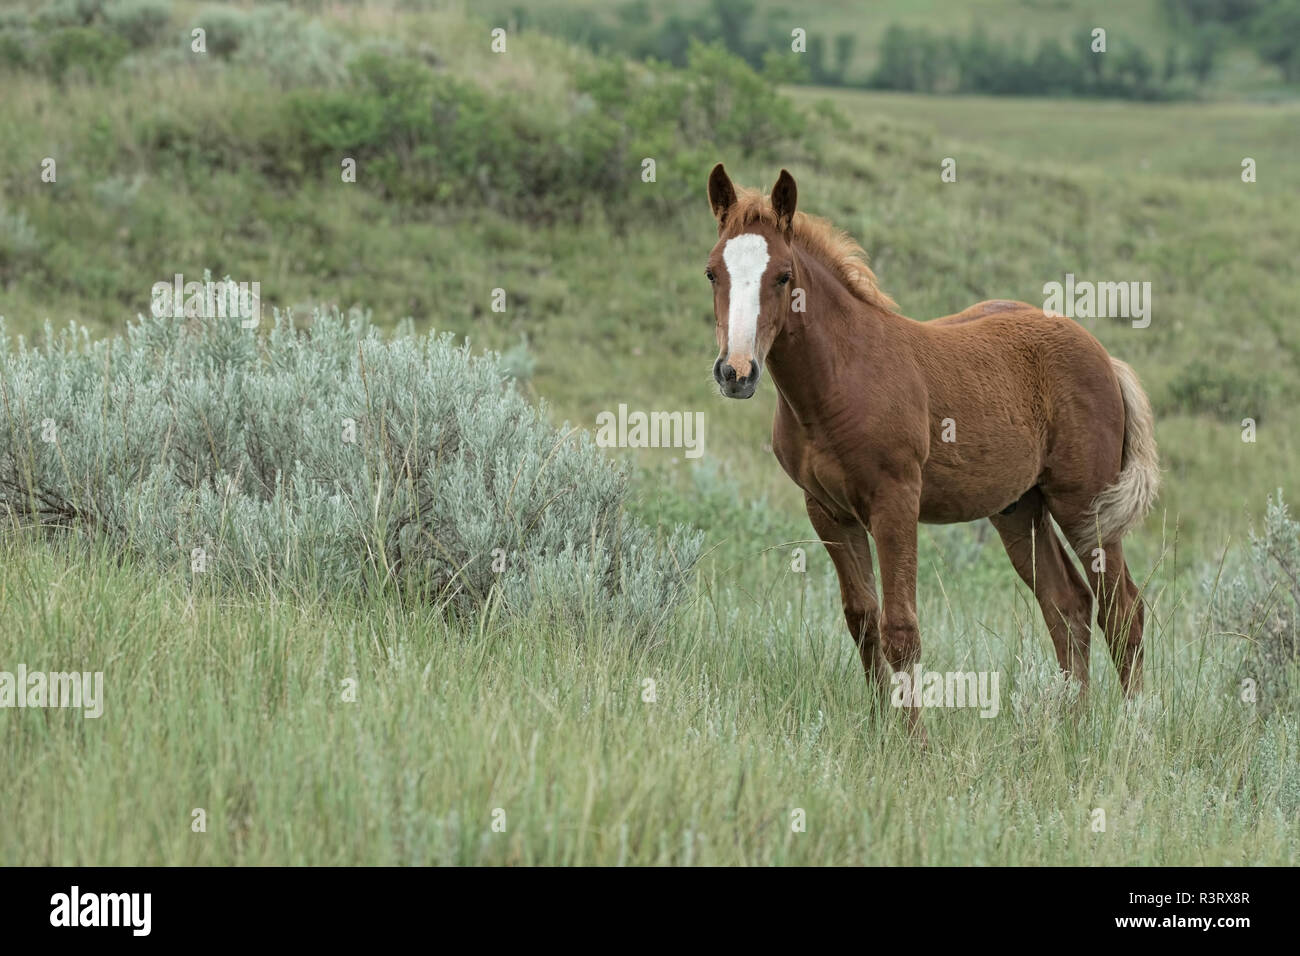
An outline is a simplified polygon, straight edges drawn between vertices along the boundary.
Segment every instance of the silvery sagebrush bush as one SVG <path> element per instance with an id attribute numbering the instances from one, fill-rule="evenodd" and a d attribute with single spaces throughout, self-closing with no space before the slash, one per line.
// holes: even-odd
<path id="1" fill-rule="evenodd" d="M 122 335 L 92 342 L 85 328 L 46 329 L 46 346 L 12 342 L 0 319 L 0 517 L 6 530 L 33 524 L 105 537 L 121 549 L 189 575 L 196 586 L 277 589 L 305 597 L 384 591 L 438 604 L 450 614 L 473 613 L 493 603 L 509 614 L 536 614 L 578 627 L 595 615 L 642 635 L 658 631 L 678 604 L 700 547 L 700 535 L 680 528 L 660 535 L 623 512 L 628 476 L 597 449 L 586 431 L 550 426 L 545 411 L 520 396 L 495 356 L 475 356 L 445 335 L 416 335 L 408 322 L 386 339 L 361 314 L 316 313 L 308 329 L 295 329 L 291 315 L 277 313 L 268 335 L 241 328 L 237 319 L 137 318 Z"/>
<path id="2" fill-rule="evenodd" d="M 1207 576 L 1202 585 L 1210 600 L 1210 623 L 1216 633 L 1241 635 L 1250 642 L 1244 663 L 1249 676 L 1258 681 L 1261 690 L 1260 703 L 1261 713 L 1268 714 L 1300 687 L 1300 557 L 1300 524 L 1290 515 L 1280 489 L 1267 500 L 1262 531 L 1251 531 L 1248 551 L 1226 573 Z"/>

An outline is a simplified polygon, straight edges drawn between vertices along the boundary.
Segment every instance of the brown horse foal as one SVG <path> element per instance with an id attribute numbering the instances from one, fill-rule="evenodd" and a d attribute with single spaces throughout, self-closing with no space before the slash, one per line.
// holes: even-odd
<path id="1" fill-rule="evenodd" d="M 765 368 L 778 391 L 772 445 L 780 465 L 804 491 L 808 515 L 837 569 L 846 621 L 868 675 L 887 690 L 892 670 L 909 670 L 920 658 L 916 604 L 917 524 L 991 520 L 1016 570 L 1036 596 L 1062 669 L 1087 688 L 1094 592 L 1102 604 L 1101 624 L 1126 694 L 1140 690 L 1144 607 L 1124 562 L 1121 538 L 1149 512 L 1160 481 L 1151 409 L 1135 373 L 1075 322 L 1021 302 L 987 301 L 950 316 L 922 323 L 905 317 L 878 287 L 860 246 L 825 221 L 796 212 L 796 182 L 783 169 L 768 201 L 756 191 L 736 189 L 720 163 L 710 174 L 707 193 L 720 230 L 705 272 L 713 285 L 718 355 L 713 374 L 724 397 L 750 398 Z M 1085 584 L 1049 521 L 1054 518 L 1091 575 Z M 868 533 L 879 550 L 884 608 L 880 612 Z"/>

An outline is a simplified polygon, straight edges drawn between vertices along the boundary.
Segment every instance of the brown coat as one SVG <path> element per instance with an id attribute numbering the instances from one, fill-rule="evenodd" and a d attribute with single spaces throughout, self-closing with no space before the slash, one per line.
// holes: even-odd
<path id="1" fill-rule="evenodd" d="M 1053 516 L 1086 566 L 1103 565 L 1088 581 L 1106 605 L 1102 625 L 1126 690 L 1139 687 L 1143 606 L 1124 563 L 1120 538 L 1150 510 L 1159 479 L 1150 407 L 1131 368 L 1111 357 L 1087 329 L 1022 302 L 992 301 L 925 323 L 904 317 L 879 289 L 859 245 L 824 221 L 795 212 L 795 181 L 784 170 L 770 198 L 735 188 L 719 164 L 710 177 L 708 196 L 719 222 L 719 239 L 709 258 L 720 349 L 714 373 L 724 396 L 748 398 L 766 367 L 778 392 L 772 447 L 781 466 L 804 491 L 810 518 L 837 566 L 847 622 L 869 674 L 884 686 L 890 669 L 909 669 L 921 653 L 915 609 L 916 524 L 991 519 L 1021 577 L 1035 591 L 1063 668 L 1086 685 L 1093 596 L 1049 522 Z M 875 540 L 882 567 L 883 616 L 877 599 L 868 533 Z"/>

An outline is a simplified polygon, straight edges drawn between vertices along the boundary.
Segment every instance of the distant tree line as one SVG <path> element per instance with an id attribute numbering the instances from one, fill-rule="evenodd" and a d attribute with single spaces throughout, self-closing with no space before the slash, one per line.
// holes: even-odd
<path id="1" fill-rule="evenodd" d="M 755 0 L 713 0 L 698 8 L 657 17 L 649 0 L 626 0 L 603 16 L 587 8 L 515 9 L 516 28 L 535 28 L 580 41 L 594 49 L 683 66 L 692 40 L 721 44 L 751 65 L 784 82 L 925 92 L 1100 97 L 1152 100 L 1191 96 L 1208 81 L 1228 43 L 1246 43 L 1266 62 L 1278 67 L 1287 83 L 1300 82 L 1300 0 L 1162 0 L 1172 39 L 1157 52 L 1111 33 L 1104 53 L 1093 52 L 1092 24 L 1078 29 L 1068 47 L 1052 37 L 1034 43 L 992 36 L 979 24 L 962 37 L 925 28 L 888 27 L 881 40 L 875 69 L 867 73 L 854 70 L 858 36 L 846 30 L 831 37 L 810 31 L 803 53 L 791 57 L 791 26 L 802 18 L 781 6 L 758 10 Z"/>
<path id="2" fill-rule="evenodd" d="M 1178 27 L 1190 28 L 1201 45 L 1221 45 L 1229 39 L 1237 39 L 1249 45 L 1263 61 L 1279 68 L 1287 83 L 1300 83 L 1300 0 L 1162 0 L 1168 18 Z"/>
<path id="3" fill-rule="evenodd" d="M 1166 49 L 1163 62 L 1155 61 L 1141 46 L 1107 37 L 1105 52 L 1094 52 L 1092 28 L 1079 29 L 1076 41 L 1067 48 L 1054 38 L 1044 39 L 1034 49 L 1023 43 L 992 38 L 978 25 L 964 38 L 939 35 L 923 29 L 908 29 L 894 25 L 883 36 L 878 64 L 866 85 L 873 88 L 938 93 L 1104 97 L 1146 100 L 1164 99 L 1190 94 L 1190 84 L 1183 80 L 1188 68 L 1174 47 Z"/>

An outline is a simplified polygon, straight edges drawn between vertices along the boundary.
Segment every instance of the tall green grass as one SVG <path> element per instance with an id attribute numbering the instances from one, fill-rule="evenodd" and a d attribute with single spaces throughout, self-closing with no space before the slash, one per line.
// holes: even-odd
<path id="1" fill-rule="evenodd" d="M 0 832 L 0 854 L 10 864 L 531 864 L 1294 864 L 1300 839 L 1300 739 L 1293 713 L 1262 720 L 1237 698 L 1232 669 L 1242 646 L 1206 640 L 1173 593 L 1160 599 L 1151 618 L 1148 696 L 1126 706 L 1100 647 L 1094 655 L 1095 688 L 1080 719 L 1064 695 L 1041 623 L 1010 583 L 948 576 L 920 607 L 930 670 L 1000 669 L 1001 712 L 989 720 L 970 710 L 928 711 L 929 750 L 908 739 L 896 712 L 877 712 L 839 619 L 829 562 L 814 559 L 806 576 L 775 569 L 747 576 L 756 598 L 702 579 L 697 600 L 662 644 L 630 650 L 622 635 L 600 628 L 578 635 L 485 613 L 465 630 L 451 629 L 437 615 L 394 606 L 201 598 L 106 551 L 86 554 L 31 541 L 9 541 L 0 556 L 0 618 L 6 622 L 2 659 L 37 669 L 104 671 L 107 701 L 102 718 L 46 709 L 4 712 L 6 746 L 0 752 L 0 802 L 11 809 Z M 195 808 L 206 811 L 206 833 L 192 830 Z M 344 701 L 344 680 L 356 680 L 356 702 Z M 1094 831 L 1096 809 L 1105 811 L 1105 831 Z"/>

